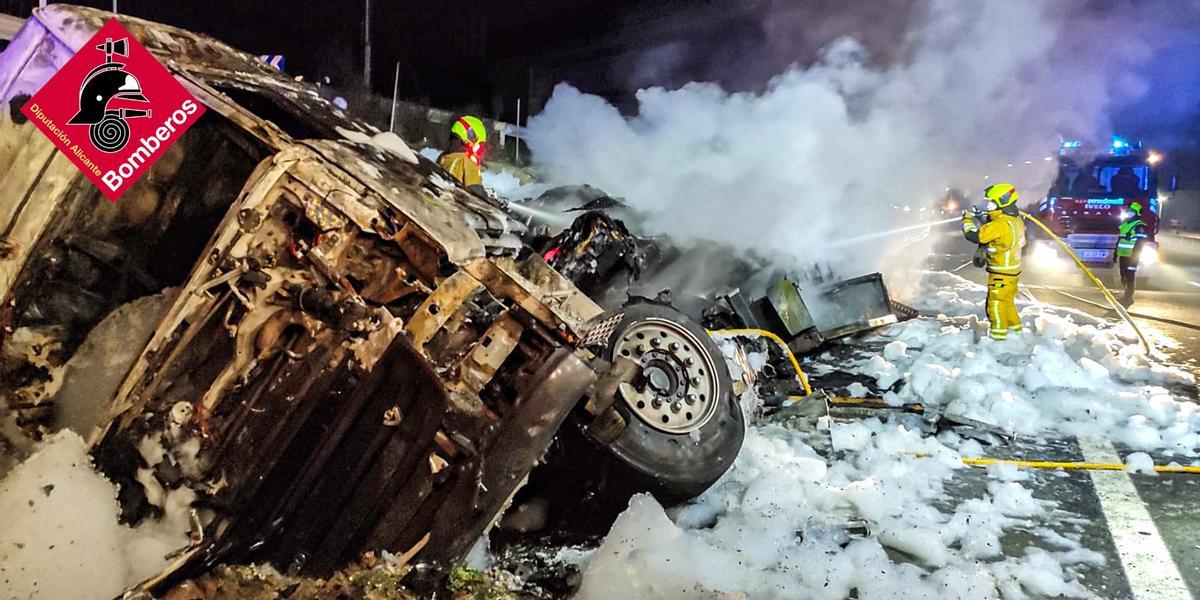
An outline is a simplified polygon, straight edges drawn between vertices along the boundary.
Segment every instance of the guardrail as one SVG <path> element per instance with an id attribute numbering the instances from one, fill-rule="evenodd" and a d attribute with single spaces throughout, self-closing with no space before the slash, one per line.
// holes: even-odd
<path id="1" fill-rule="evenodd" d="M 395 130 L 407 143 L 416 147 L 431 147 L 440 149 L 445 145 L 449 130 L 454 120 L 460 113 L 398 99 L 396 103 Z M 489 130 L 488 158 L 492 161 L 500 159 L 516 164 L 527 164 L 530 154 L 522 139 L 523 129 L 511 123 L 485 118 L 484 122 Z M 392 99 L 377 94 L 365 94 L 361 92 L 346 92 L 352 114 L 373 124 L 383 130 L 387 130 L 391 122 Z M 467 110 L 465 114 L 479 113 Z"/>

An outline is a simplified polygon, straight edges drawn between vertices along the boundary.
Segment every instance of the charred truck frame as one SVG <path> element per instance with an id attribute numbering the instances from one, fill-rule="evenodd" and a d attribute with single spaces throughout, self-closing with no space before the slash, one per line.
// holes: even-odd
<path id="1" fill-rule="evenodd" d="M 536 255 L 520 255 L 523 224 L 450 182 L 433 163 L 381 140 L 379 132 L 353 121 L 305 87 L 245 53 L 188 31 L 121 16 L 123 23 L 209 111 L 116 205 L 108 202 L 19 112 L 21 105 L 112 15 L 57 3 L 34 13 L 0 60 L 0 89 L 8 106 L 1 120 L 3 255 L 0 261 L 4 358 L 0 374 L 6 400 L 31 432 L 52 419 L 63 392 L 54 370 L 72 359 L 94 328 L 120 305 L 161 292 L 170 305 L 110 390 L 95 382 L 89 393 L 108 398 L 89 440 L 99 467 L 120 486 L 124 518 L 133 523 L 157 510 L 142 491 L 148 474 L 162 487 L 186 485 L 199 492 L 194 541 L 161 576 L 142 586 L 153 590 L 222 561 L 266 561 L 304 573 L 325 574 L 370 549 L 389 549 L 437 566 L 453 563 L 493 524 L 567 419 L 636 487 L 677 499 L 699 494 L 731 465 L 745 429 L 721 354 L 702 328 L 666 306 L 645 306 L 607 313 Z M 15 348 L 31 335 L 43 340 L 36 361 Z"/>

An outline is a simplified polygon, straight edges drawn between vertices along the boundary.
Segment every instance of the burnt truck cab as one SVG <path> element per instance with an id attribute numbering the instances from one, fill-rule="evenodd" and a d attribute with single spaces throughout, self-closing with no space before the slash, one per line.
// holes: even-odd
<path id="1" fill-rule="evenodd" d="M 1143 253 L 1143 266 L 1152 266 L 1157 255 L 1155 237 L 1159 228 L 1158 169 L 1159 155 L 1142 147 L 1140 143 L 1114 138 L 1110 147 L 1097 154 L 1086 150 L 1078 141 L 1066 141 L 1060 151 L 1058 176 L 1046 195 L 1037 205 L 1036 216 L 1067 242 L 1081 260 L 1092 265 L 1109 266 L 1115 263 L 1119 224 L 1129 212 L 1131 204 L 1137 202 L 1143 207 L 1141 218 L 1146 225 L 1151 243 L 1150 250 Z M 1067 257 L 1058 257 L 1056 245 L 1037 228 L 1029 228 L 1033 242 L 1026 250 L 1032 254 L 1034 266 L 1063 261 Z"/>
<path id="2" fill-rule="evenodd" d="M 34 12 L 0 59 L 0 93 L 7 107 L 0 116 L 0 294 L 3 298 L 0 385 L 21 426 L 35 435 L 59 424 L 81 396 L 101 402 L 92 420 L 76 418 L 69 424 L 88 436 L 97 465 L 120 486 L 123 518 L 133 523 L 160 510 L 149 490 L 186 486 L 196 491 L 194 536 L 170 568 L 141 587 L 152 590 L 221 562 L 267 562 L 302 573 L 326 574 L 370 550 L 385 549 L 433 566 L 451 566 L 497 520 L 566 422 L 631 490 L 648 490 L 665 499 L 691 498 L 709 486 L 733 463 L 744 433 L 743 418 L 720 352 L 701 327 L 666 306 L 643 304 L 606 312 L 521 243 L 524 226 L 488 202 L 473 196 L 394 136 L 363 125 L 257 58 L 188 31 L 122 16 L 121 23 L 209 110 L 117 203 L 111 203 L 20 114 L 21 105 L 113 15 L 56 3 Z M 162 300 L 145 333 L 107 346 L 96 338 L 118 318 L 150 297 Z M 91 379 L 70 376 L 85 359 L 110 364 Z"/>

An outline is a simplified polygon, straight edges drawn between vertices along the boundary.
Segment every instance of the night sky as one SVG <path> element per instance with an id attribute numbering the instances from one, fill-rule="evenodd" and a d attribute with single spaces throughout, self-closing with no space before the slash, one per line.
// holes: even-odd
<path id="1" fill-rule="evenodd" d="M 394 68 L 400 63 L 400 97 L 455 110 L 468 110 L 512 121 L 520 97 L 526 113 L 541 106 L 557 82 L 566 81 L 585 91 L 602 95 L 625 111 L 634 108 L 633 91 L 652 85 L 675 87 L 692 80 L 715 81 L 729 89 L 755 90 L 793 63 L 810 64 L 820 48 L 841 35 L 851 35 L 862 41 L 876 61 L 895 60 L 916 0 L 877 0 L 857 4 L 840 0 L 719 0 L 684 2 L 669 0 L 513 0 L 501 3 L 481 0 L 370 0 L 372 7 L 373 90 L 388 96 L 392 91 Z M 171 1 L 167 0 L 119 0 L 121 12 L 204 32 L 254 54 L 285 54 L 288 71 L 312 79 L 328 76 L 335 85 L 351 94 L 363 87 L 363 1 L 291 0 L 285 3 L 250 0 Z M 1133 101 L 1115 90 L 1114 124 L 1125 135 L 1158 141 L 1159 146 L 1193 145 L 1200 133 L 1200 35 L 1167 44 L 1140 75 L 1151 85 Z M 1092 13 L 1180 5 L 1155 0 L 1087 0 L 1079 4 Z M 0 6 L 17 13 L 36 3 L 0 0 Z M 108 9 L 112 0 L 80 3 Z M 1121 32 L 1114 32 L 1113 44 L 1123 44 Z"/>
<path id="2" fill-rule="evenodd" d="M 871 49 L 886 57 L 888 46 L 904 29 L 894 16 L 912 4 L 912 0 L 881 0 L 875 4 L 889 8 L 870 19 L 838 15 L 839 0 L 794 3 L 781 18 L 764 24 L 763 9 L 773 2 L 682 2 L 667 0 L 514 0 L 508 3 L 473 0 L 372 0 L 373 90 L 390 96 L 396 64 L 400 63 L 400 96 L 449 108 L 472 108 L 510 119 L 517 96 L 539 107 L 555 84 L 563 80 L 629 109 L 634 90 L 651 85 L 678 86 L 692 80 L 718 81 L 730 89 L 756 89 L 795 61 L 810 61 L 818 48 L 840 35 L 861 34 Z M 335 85 L 349 89 L 362 85 L 364 2 L 297 0 L 281 3 L 254 1 L 175 2 L 159 0 L 119 0 L 121 12 L 206 33 L 255 54 L 285 54 L 288 71 L 311 78 L 329 76 Z M 794 28 L 796 45 L 774 54 L 763 44 L 772 27 Z M 79 2 L 108 10 L 111 0 Z"/>

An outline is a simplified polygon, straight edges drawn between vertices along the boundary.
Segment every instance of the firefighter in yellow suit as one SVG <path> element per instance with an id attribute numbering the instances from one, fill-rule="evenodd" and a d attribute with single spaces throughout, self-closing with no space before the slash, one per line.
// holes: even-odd
<path id="1" fill-rule="evenodd" d="M 455 121 L 451 128 L 447 149 L 440 155 L 437 162 L 471 192 L 485 198 L 487 194 L 482 184 L 481 167 L 487 139 L 487 132 L 483 122 L 479 118 L 472 116 L 462 116 Z"/>
<path id="2" fill-rule="evenodd" d="M 985 188 L 987 222 L 979 225 L 971 212 L 963 212 L 962 227 L 965 238 L 985 248 L 988 279 L 986 303 L 990 338 L 997 340 L 1006 340 L 1010 332 L 1021 332 L 1023 328 L 1015 303 L 1022 264 L 1022 253 L 1026 243 L 1025 226 L 1017 206 L 1018 192 L 1012 184 L 1000 183 Z"/>

